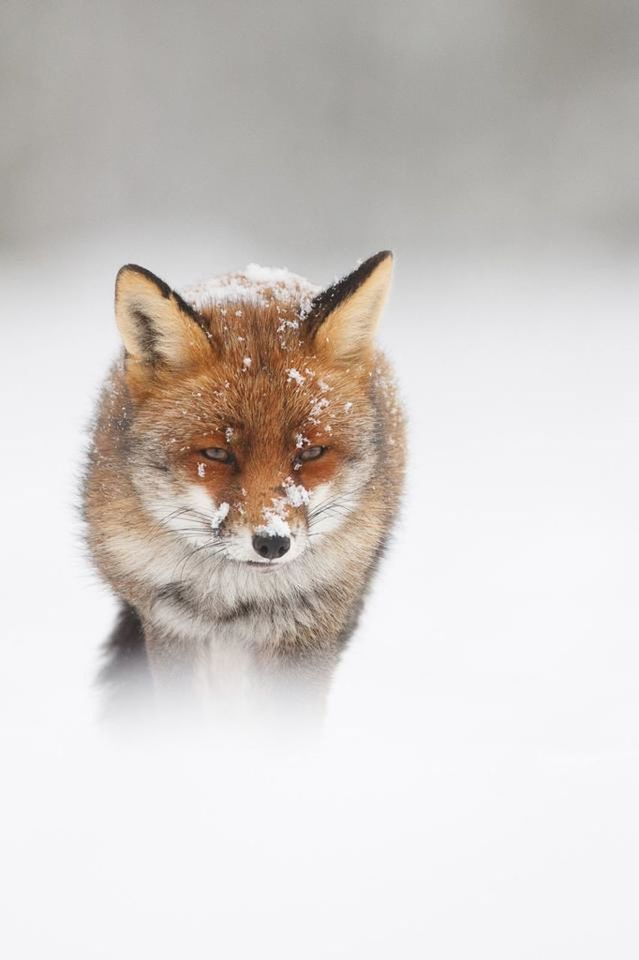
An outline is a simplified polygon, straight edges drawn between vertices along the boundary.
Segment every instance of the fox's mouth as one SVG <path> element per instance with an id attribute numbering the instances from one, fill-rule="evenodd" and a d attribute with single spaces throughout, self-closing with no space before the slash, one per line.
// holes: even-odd
<path id="1" fill-rule="evenodd" d="M 259 569 L 264 572 L 272 572 L 287 565 L 276 561 L 256 561 L 250 560 L 248 561 L 244 561 L 245 564 L 255 569 Z"/>

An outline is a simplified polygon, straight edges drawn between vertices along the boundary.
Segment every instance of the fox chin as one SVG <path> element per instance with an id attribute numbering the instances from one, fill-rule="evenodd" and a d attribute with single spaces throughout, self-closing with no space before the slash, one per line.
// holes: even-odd
<path id="1" fill-rule="evenodd" d="M 404 421 L 391 371 L 374 338 L 391 282 L 393 255 L 386 250 L 369 258 L 348 275 L 323 289 L 288 271 L 255 266 L 177 291 L 142 266 L 124 265 L 116 279 L 115 312 L 124 350 L 108 376 L 100 398 L 87 460 L 83 499 L 88 545 L 97 569 L 121 601 L 121 612 L 107 645 L 108 661 L 102 675 L 114 695 L 113 704 L 145 685 L 157 707 L 175 695 L 199 708 L 234 709 L 238 703 L 272 703 L 289 696 L 312 709 L 321 709 L 338 659 L 356 625 L 363 599 L 397 516 L 404 475 Z"/>

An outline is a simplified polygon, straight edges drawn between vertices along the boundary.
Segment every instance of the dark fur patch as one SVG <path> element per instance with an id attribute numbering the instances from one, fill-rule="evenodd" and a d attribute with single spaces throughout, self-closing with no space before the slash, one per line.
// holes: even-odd
<path id="1" fill-rule="evenodd" d="M 104 651 L 108 659 L 99 673 L 98 682 L 106 684 L 116 682 L 128 675 L 132 669 L 138 668 L 148 672 L 148 667 L 142 623 L 136 611 L 130 605 L 121 607 L 114 627 L 104 647 Z"/>
<path id="2" fill-rule="evenodd" d="M 142 623 L 137 613 L 133 607 L 127 605 L 122 607 L 118 614 L 115 625 L 105 645 L 105 652 L 126 659 L 136 656 L 144 649 L 144 637 Z M 110 664 L 105 665 L 105 671 L 109 670 Z"/>
<path id="3" fill-rule="evenodd" d="M 242 601 L 223 614 L 216 618 L 219 623 L 230 623 L 242 618 L 257 614 L 264 616 L 270 616 L 270 604 L 263 602 Z"/>
<path id="4" fill-rule="evenodd" d="M 105 645 L 104 650 L 107 660 L 98 674 L 97 682 L 103 688 L 102 707 L 102 719 L 107 720 L 119 720 L 126 721 L 149 709 L 152 701 L 153 689 L 151 674 L 146 650 L 142 623 L 135 609 L 127 604 L 121 608 L 114 627 Z"/>
<path id="5" fill-rule="evenodd" d="M 178 582 L 172 582 L 163 586 L 158 590 L 156 595 L 157 599 L 166 602 L 178 608 L 186 609 L 192 614 L 196 614 L 197 610 L 195 606 L 188 590 L 184 585 Z"/>
<path id="6" fill-rule="evenodd" d="M 265 620 L 272 620 L 285 606 L 290 616 L 292 626 L 295 622 L 295 615 L 298 608 L 303 608 L 306 613 L 309 609 L 315 609 L 320 614 L 323 605 L 336 602 L 336 596 L 328 587 L 318 591 L 305 594 L 297 594 L 293 601 L 281 603 L 265 600 L 241 601 L 216 618 L 218 623 L 225 624 L 250 616 L 258 616 Z"/>
<path id="7" fill-rule="evenodd" d="M 176 292 L 172 291 L 173 297 L 181 312 L 183 313 L 196 323 L 203 331 L 209 340 L 210 338 L 208 325 L 204 317 L 193 308 Z"/>
<path id="8" fill-rule="evenodd" d="M 351 297 L 371 275 L 378 265 L 391 255 L 390 251 L 385 250 L 378 253 L 369 258 L 353 271 L 316 295 L 312 302 L 305 320 L 306 328 L 310 335 L 314 335 L 322 324 L 339 305 Z"/>
<path id="9" fill-rule="evenodd" d="M 124 271 L 131 271 L 139 274 L 143 276 L 153 284 L 164 299 L 173 299 L 181 312 L 195 322 L 203 331 L 209 337 L 209 331 L 208 325 L 204 317 L 193 308 L 175 291 L 164 281 L 147 269 L 137 264 L 127 264 L 120 269 L 118 276 Z"/>
<path id="10" fill-rule="evenodd" d="M 157 363 L 160 358 L 156 348 L 157 337 L 153 320 L 141 310 L 135 309 L 131 314 L 136 323 L 138 339 L 142 350 L 146 359 L 153 364 Z"/>

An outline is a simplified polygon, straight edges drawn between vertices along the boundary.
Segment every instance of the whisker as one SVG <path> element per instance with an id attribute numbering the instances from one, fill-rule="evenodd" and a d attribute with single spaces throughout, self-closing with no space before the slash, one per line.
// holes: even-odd
<path id="1" fill-rule="evenodd" d="M 214 557 L 225 550 L 225 545 L 218 542 L 211 542 L 196 547 L 188 553 L 186 557 L 181 559 L 176 565 L 175 569 L 176 573 L 181 564 L 180 572 L 177 579 L 183 579 L 186 572 L 186 567 L 193 559 L 198 554 L 207 551 L 201 559 L 201 563 L 197 565 L 195 569 L 199 569 L 203 562 Z"/>
<path id="2" fill-rule="evenodd" d="M 352 514 L 351 508 L 345 505 L 339 504 L 333 504 L 331 507 L 319 513 L 312 518 L 309 518 L 308 527 L 310 532 L 320 519 L 329 519 L 333 516 L 337 516 L 346 519 Z"/>
<path id="3" fill-rule="evenodd" d="M 333 497 L 321 504 L 308 514 L 308 519 L 309 523 L 325 513 L 327 511 L 339 507 L 347 510 L 347 504 L 342 502 L 347 499 L 351 500 L 353 495 L 350 491 L 348 494 L 337 495 Z"/>

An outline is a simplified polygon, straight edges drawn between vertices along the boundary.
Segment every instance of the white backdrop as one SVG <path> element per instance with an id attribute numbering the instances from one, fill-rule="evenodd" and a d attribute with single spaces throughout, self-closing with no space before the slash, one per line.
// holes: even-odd
<path id="1" fill-rule="evenodd" d="M 10 960 L 139 958 L 489 960 L 637 959 L 639 749 L 637 360 L 639 5 L 625 0 L 476 0 L 472 2 L 357 0 L 108 0 L 5 0 L 0 11 L 0 443 L 2 642 L 0 649 L 0 954 Z M 166 728 L 148 739 L 111 739 L 98 724 L 94 680 L 99 648 L 113 620 L 113 603 L 84 558 L 77 507 L 84 432 L 102 378 L 118 346 L 112 314 L 113 279 L 122 262 L 139 262 L 177 286 L 253 261 L 284 266 L 324 283 L 378 249 L 397 253 L 396 283 L 381 335 L 396 363 L 409 413 L 409 489 L 394 543 L 336 679 L 322 741 L 267 743 L 224 731 L 212 739 Z"/>
<path id="2" fill-rule="evenodd" d="M 306 957 L 499 958 L 636 957 L 639 945 L 636 921 L 639 777 L 639 613 L 636 600 L 639 457 L 637 453 L 637 277 L 632 264 L 587 251 L 560 259 L 427 259 L 399 250 L 396 283 L 381 333 L 398 370 L 410 416 L 409 491 L 395 541 L 337 677 L 323 739 L 319 743 L 267 745 L 224 735 L 212 741 L 164 730 L 146 741 L 113 740 L 97 723 L 93 681 L 99 645 L 110 626 L 114 606 L 83 558 L 75 495 L 84 433 L 99 382 L 117 346 L 111 306 L 113 275 L 120 261 L 138 260 L 177 285 L 253 259 L 247 238 L 213 251 L 210 237 L 150 240 L 143 230 L 4 261 L 2 350 L 3 668 L 0 672 L 2 952 L 6 957 Z M 312 280 L 332 280 L 329 267 L 318 265 Z"/>

